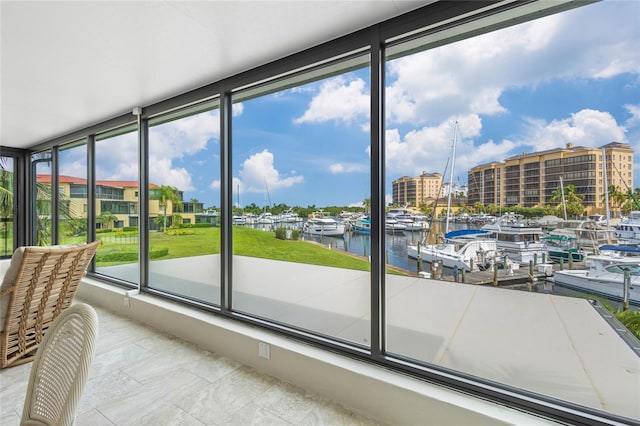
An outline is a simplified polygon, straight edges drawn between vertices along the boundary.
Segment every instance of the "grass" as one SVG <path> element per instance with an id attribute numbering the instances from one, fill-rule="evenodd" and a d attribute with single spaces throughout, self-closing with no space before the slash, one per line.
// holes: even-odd
<path id="1" fill-rule="evenodd" d="M 330 250 L 325 247 L 305 241 L 300 240 L 296 241 L 275 239 L 275 233 L 244 227 L 233 227 L 233 253 L 237 255 L 342 268 L 369 271 L 370 266 L 368 261 L 336 250 Z M 192 234 L 184 235 L 170 235 L 160 232 L 150 232 L 150 249 L 169 248 L 169 254 L 159 259 L 168 259 L 220 253 L 220 228 L 194 228 Z M 99 250 L 105 252 L 117 251 L 128 252 L 135 252 L 138 248 L 136 240 L 131 238 L 120 238 L 105 234 L 97 237 L 103 241 Z M 98 266 L 108 266 L 126 262 L 104 262 L 98 261 Z"/>

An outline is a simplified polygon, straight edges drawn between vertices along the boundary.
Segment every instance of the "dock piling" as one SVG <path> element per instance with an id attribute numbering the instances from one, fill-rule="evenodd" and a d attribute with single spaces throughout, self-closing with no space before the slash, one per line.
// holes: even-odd
<path id="1" fill-rule="evenodd" d="M 625 311 L 629 309 L 630 287 L 631 278 L 630 275 L 630 271 L 625 269 L 624 273 L 623 306 L 623 310 Z"/>

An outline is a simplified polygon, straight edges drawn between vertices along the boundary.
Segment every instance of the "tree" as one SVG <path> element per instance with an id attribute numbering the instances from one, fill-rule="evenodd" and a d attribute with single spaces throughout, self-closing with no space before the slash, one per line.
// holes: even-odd
<path id="1" fill-rule="evenodd" d="M 163 231 L 165 231 L 167 226 L 167 207 L 169 203 L 171 203 L 173 211 L 182 211 L 182 201 L 178 194 L 179 194 L 178 188 L 171 186 L 162 185 L 154 191 L 151 198 L 159 200 L 159 205 L 163 210 Z"/>
<path id="2" fill-rule="evenodd" d="M 112 228 L 114 222 L 118 220 L 117 216 L 116 216 L 112 213 L 109 211 L 104 211 L 96 218 L 96 222 L 107 228 Z"/>
<path id="3" fill-rule="evenodd" d="M 558 215 L 563 216 L 564 209 L 566 208 L 567 215 L 572 216 L 580 216 L 584 211 L 584 206 L 582 202 L 584 195 L 576 193 L 576 189 L 574 185 L 571 184 L 564 186 L 564 192 L 562 187 L 558 186 L 552 193 L 550 201 L 554 202 L 558 202 L 561 209 Z M 563 198 L 563 191 L 564 193 L 564 207 L 562 206 Z"/>

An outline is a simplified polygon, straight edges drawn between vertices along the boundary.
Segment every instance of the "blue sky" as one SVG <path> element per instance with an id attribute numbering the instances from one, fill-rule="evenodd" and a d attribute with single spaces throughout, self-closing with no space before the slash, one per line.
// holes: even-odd
<path id="1" fill-rule="evenodd" d="M 392 61 L 387 68 L 386 168 L 388 201 L 392 180 L 405 175 L 416 176 L 424 171 L 444 173 L 451 151 L 455 121 L 459 123 L 454 175 L 456 183 L 466 183 L 469 168 L 517 154 L 561 147 L 567 145 L 598 147 L 613 141 L 629 143 L 635 151 L 634 188 L 640 184 L 640 1 L 605 1 Z M 234 202 L 240 197 L 241 204 L 283 203 L 303 206 L 354 205 L 369 197 L 369 69 L 362 69 L 269 95 L 234 104 L 233 131 Z M 150 131 L 150 180 L 157 184 L 173 185 L 184 191 L 186 200 L 196 198 L 208 206 L 219 206 L 219 127 L 217 110 L 157 126 Z M 98 179 L 137 179 L 135 134 L 104 142 L 109 147 L 98 148 Z"/>

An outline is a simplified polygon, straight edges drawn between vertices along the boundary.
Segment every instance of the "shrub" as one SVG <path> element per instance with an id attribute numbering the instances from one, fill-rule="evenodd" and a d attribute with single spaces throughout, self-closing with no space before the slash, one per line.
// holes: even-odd
<path id="1" fill-rule="evenodd" d="M 135 231 L 137 234 L 138 230 L 138 227 L 136 226 L 128 226 L 121 229 L 124 231 Z"/>
<path id="2" fill-rule="evenodd" d="M 169 236 L 177 236 L 190 235 L 194 235 L 197 233 L 193 230 L 185 229 L 170 229 L 166 231 L 165 230 L 165 234 Z"/>
<path id="3" fill-rule="evenodd" d="M 109 251 L 107 252 L 101 251 L 96 253 L 96 262 L 100 263 L 103 262 L 134 262 L 138 260 L 138 251 Z M 159 248 L 157 249 L 151 249 L 149 253 L 149 259 L 156 259 L 168 255 L 170 249 L 166 248 Z"/>
<path id="4" fill-rule="evenodd" d="M 113 232 L 113 229 L 107 228 L 103 228 L 99 229 L 96 229 L 96 234 L 103 233 L 108 233 Z"/>
<path id="5" fill-rule="evenodd" d="M 293 240 L 298 240 L 300 235 L 300 230 L 296 229 L 294 229 L 293 231 L 292 229 L 291 238 Z"/>
<path id="6" fill-rule="evenodd" d="M 284 228 L 277 228 L 275 231 L 275 235 L 277 239 L 284 240 L 286 239 L 286 229 Z"/>

